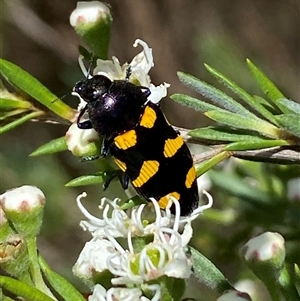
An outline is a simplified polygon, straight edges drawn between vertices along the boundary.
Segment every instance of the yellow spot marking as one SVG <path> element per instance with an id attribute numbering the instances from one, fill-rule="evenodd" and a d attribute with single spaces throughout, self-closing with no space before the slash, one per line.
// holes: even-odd
<path id="1" fill-rule="evenodd" d="M 125 163 L 120 160 L 119 160 L 115 158 L 114 159 L 115 162 L 122 171 L 125 171 L 127 167 Z"/>
<path id="2" fill-rule="evenodd" d="M 183 144 L 184 142 L 181 136 L 177 136 L 176 138 L 172 139 L 168 139 L 165 141 L 164 150 L 164 156 L 167 157 L 171 157 L 175 155 L 176 153 L 180 148 Z"/>
<path id="3" fill-rule="evenodd" d="M 144 161 L 139 173 L 138 177 L 133 181 L 132 182 L 133 186 L 138 187 L 140 187 L 145 183 L 153 176 L 155 175 L 159 168 L 159 162 L 154 160 L 150 160 L 148 161 Z"/>
<path id="4" fill-rule="evenodd" d="M 147 106 L 146 106 L 143 114 L 141 118 L 140 125 L 147 128 L 152 128 L 154 125 L 155 121 L 157 117 L 155 111 L 151 107 Z"/>
<path id="5" fill-rule="evenodd" d="M 177 199 L 178 201 L 180 198 L 180 194 L 177 192 L 172 192 L 165 196 L 161 197 L 159 201 L 158 202 L 158 203 L 160 207 L 160 208 L 165 209 L 167 206 L 170 200 L 170 198 L 171 196 Z"/>
<path id="6" fill-rule="evenodd" d="M 192 185 L 196 178 L 196 171 L 194 166 L 192 166 L 189 170 L 186 176 L 185 185 L 188 188 L 190 188 Z"/>
<path id="7" fill-rule="evenodd" d="M 137 136 L 135 130 L 131 130 L 115 137 L 114 140 L 115 143 L 118 148 L 121 149 L 125 150 L 135 145 L 137 141 Z"/>

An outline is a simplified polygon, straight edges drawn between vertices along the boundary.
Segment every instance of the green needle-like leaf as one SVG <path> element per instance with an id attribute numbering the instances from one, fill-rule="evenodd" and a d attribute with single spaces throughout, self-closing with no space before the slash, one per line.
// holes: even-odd
<path id="1" fill-rule="evenodd" d="M 218 107 L 214 105 L 210 104 L 206 102 L 189 96 L 181 94 L 173 94 L 170 98 L 179 103 L 183 105 L 193 109 L 197 111 L 204 112 L 215 110 L 223 110 Z"/>
<path id="2" fill-rule="evenodd" d="M 194 138 L 213 140 L 220 141 L 250 141 L 250 140 L 259 142 L 260 141 L 266 141 L 266 139 L 261 137 L 251 135 L 252 134 L 246 134 L 245 135 L 246 131 L 241 131 L 235 130 L 233 133 L 233 130 L 228 128 L 220 127 L 215 126 L 217 127 L 212 127 L 200 128 L 192 130 L 188 132 L 188 135 Z"/>
<path id="3" fill-rule="evenodd" d="M 20 109 L 16 109 L 16 110 L 7 111 L 3 112 L 0 112 L 0 120 L 4 120 L 10 117 L 11 117 L 21 114 L 25 113 L 29 110 Z"/>
<path id="4" fill-rule="evenodd" d="M 45 144 L 41 146 L 29 155 L 32 156 L 36 156 L 53 154 L 59 152 L 64 151 L 68 149 L 67 146 L 65 136 L 52 140 Z"/>
<path id="5" fill-rule="evenodd" d="M 225 291 L 233 288 L 229 282 L 217 267 L 209 260 L 199 252 L 195 248 L 189 247 L 190 252 L 192 256 L 193 268 L 195 277 L 201 282 L 203 283 L 208 287 L 216 291 L 221 294 Z"/>
<path id="6" fill-rule="evenodd" d="M 289 132 L 295 135 L 300 138 L 300 115 L 292 114 L 284 114 L 276 116 L 276 118 L 281 126 Z"/>
<path id="7" fill-rule="evenodd" d="M 0 109 L 2 110 L 19 109 L 28 109 L 32 107 L 32 105 L 30 102 L 22 100 L 16 99 L 14 99 L 0 98 Z"/>
<path id="8" fill-rule="evenodd" d="M 228 158 L 232 155 L 232 153 L 227 151 L 220 151 L 220 153 L 219 153 L 213 157 L 201 163 L 196 165 L 196 174 L 198 178 L 200 176 L 222 161 Z"/>
<path id="9" fill-rule="evenodd" d="M 234 151 L 251 150 L 267 148 L 272 147 L 288 145 L 290 144 L 286 141 L 284 140 L 263 140 L 259 141 L 251 140 L 253 141 L 250 140 L 246 141 L 242 141 L 231 143 L 224 147 L 223 150 L 226 151 Z"/>
<path id="10" fill-rule="evenodd" d="M 271 113 L 263 106 L 258 102 L 248 93 L 231 80 L 213 68 L 208 65 L 205 64 L 206 69 L 215 77 L 228 88 L 233 92 L 236 94 L 243 100 L 252 108 L 260 114 L 266 119 L 276 125 L 278 123 L 277 122 L 273 114 Z"/>
<path id="11" fill-rule="evenodd" d="M 260 119 L 259 120 L 255 119 L 245 118 L 242 116 L 230 112 L 211 111 L 209 112 L 203 113 L 208 117 L 218 122 L 235 128 L 255 131 L 263 135 L 268 137 L 277 138 L 278 134 L 278 128 L 277 128 L 273 125 L 267 122 Z"/>
<path id="12" fill-rule="evenodd" d="M 40 116 L 44 115 L 44 112 L 40 111 L 36 111 L 38 112 L 33 112 L 22 117 L 8 124 L 7 124 L 0 128 L 0 135 L 8 131 L 13 129 L 18 126 L 30 120 Z"/>
<path id="13" fill-rule="evenodd" d="M 253 77 L 262 90 L 274 104 L 284 112 L 286 112 L 284 106 L 283 108 L 277 100 L 284 98 L 286 98 L 270 79 L 257 67 L 248 59 L 247 60 L 247 64 L 250 71 Z"/>
<path id="14" fill-rule="evenodd" d="M 287 111 L 288 110 L 289 110 L 291 114 L 292 113 L 300 114 L 300 104 L 289 99 L 283 98 L 285 99 L 279 99 L 278 102 L 281 106 L 285 106 Z"/>
<path id="15" fill-rule="evenodd" d="M 51 298 L 44 293 L 32 286 L 28 284 L 12 278 L 5 276 L 0 276 L 0 287 L 19 297 L 26 299 L 24 300 L 37 301 L 52 301 L 55 300 Z"/>
<path id="16" fill-rule="evenodd" d="M 178 76 L 181 82 L 187 86 L 199 93 L 204 97 L 211 100 L 213 103 L 217 104 L 221 107 L 231 112 L 241 114 L 239 115 L 245 116 L 249 118 L 256 119 L 256 116 L 233 99 L 223 92 L 212 86 L 200 80 L 193 76 L 180 72 L 178 72 Z"/>
<path id="17" fill-rule="evenodd" d="M 25 71 L 16 65 L 4 59 L 0 59 L 0 72 L 6 80 L 14 86 L 17 87 L 38 101 L 52 111 L 61 117 L 68 120 L 73 121 L 75 117 L 76 111 L 67 105 L 63 102 L 55 95 L 51 92 L 35 78 Z"/>
<path id="18" fill-rule="evenodd" d="M 105 173 L 103 172 L 104 173 L 99 173 L 95 175 L 84 175 L 76 178 L 68 182 L 65 186 L 70 187 L 84 186 L 89 185 L 100 184 L 104 182 L 105 178 Z"/>
<path id="19" fill-rule="evenodd" d="M 70 283 L 63 277 L 51 269 L 44 259 L 40 256 L 39 257 L 39 263 L 44 274 L 54 290 L 65 300 L 68 301 L 78 300 L 79 301 L 86 301 L 86 300 L 82 295 L 81 293 L 76 290 L 74 286 Z"/>

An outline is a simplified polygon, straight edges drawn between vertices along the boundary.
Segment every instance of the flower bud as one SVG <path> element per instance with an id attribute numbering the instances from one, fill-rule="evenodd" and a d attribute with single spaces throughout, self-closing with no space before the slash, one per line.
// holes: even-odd
<path id="1" fill-rule="evenodd" d="M 95 130 L 94 129 L 90 129 L 84 130 L 78 128 L 77 124 L 72 124 L 66 134 L 66 141 L 68 149 L 72 152 L 72 154 L 79 157 L 90 156 L 94 155 L 99 153 L 99 150 L 97 142 L 99 141 L 99 136 Z"/>
<path id="2" fill-rule="evenodd" d="M 5 241 L 8 236 L 15 233 L 13 229 L 10 226 L 3 210 L 1 206 L 0 207 L 0 242 L 1 242 Z"/>
<path id="3" fill-rule="evenodd" d="M 26 242 L 23 236 L 18 234 L 15 234 L 8 236 L 6 240 L 0 243 L 0 262 L 1 268 L 7 272 L 8 274 L 17 278 L 20 278 L 25 271 L 27 272 L 29 264 Z"/>
<path id="4" fill-rule="evenodd" d="M 45 201 L 45 197 L 42 191 L 36 187 L 26 185 L 21 187 L 12 189 L 0 195 L 0 203 L 6 217 L 10 222 L 17 233 L 22 234 L 26 237 L 35 237 L 39 233 L 42 223 Z"/>
<path id="5" fill-rule="evenodd" d="M 216 300 L 219 301 L 251 301 L 251 300 L 250 296 L 246 293 L 241 292 L 234 290 L 227 290 L 229 291 L 225 291 L 225 293 Z"/>
<path id="6" fill-rule="evenodd" d="M 110 29 L 112 18 L 109 8 L 103 3 L 98 1 L 91 1 L 89 2 L 78 2 L 76 9 L 72 13 L 70 17 L 70 23 L 74 28 L 77 33 L 82 39 L 98 57 L 102 59 L 106 59 L 107 55 L 110 37 Z"/>
<path id="7" fill-rule="evenodd" d="M 275 281 L 278 279 L 284 263 L 285 257 L 285 253 L 284 238 L 278 233 L 266 232 L 251 239 L 242 247 L 241 251 L 245 262 L 248 266 L 262 281 L 266 282 Z"/>

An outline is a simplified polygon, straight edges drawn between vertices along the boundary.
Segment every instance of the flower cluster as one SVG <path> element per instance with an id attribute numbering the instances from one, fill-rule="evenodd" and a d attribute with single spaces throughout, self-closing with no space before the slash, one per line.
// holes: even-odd
<path id="1" fill-rule="evenodd" d="M 153 223 L 143 218 L 146 203 L 132 209 L 130 215 L 119 206 L 120 199 L 111 200 L 103 198 L 99 207 L 103 210 L 103 218 L 98 218 L 90 214 L 81 203 L 81 198 L 86 196 L 86 192 L 77 197 L 77 205 L 86 219 L 80 223 L 81 227 L 92 234 L 92 239 L 86 243 L 73 269 L 74 274 L 83 279 L 94 284 L 108 271 L 111 275 L 111 281 L 112 287 L 107 291 L 98 285 L 94 287 L 94 291 L 89 300 L 99 300 L 94 296 L 100 294 L 105 298 L 110 294 L 117 295 L 123 294 L 132 296 L 127 300 L 134 300 L 134 295 L 138 296 L 146 291 L 150 291 L 151 300 L 159 300 L 161 296 L 161 288 L 158 279 L 163 276 L 180 279 L 189 279 L 191 272 L 191 263 L 186 253 L 187 245 L 191 238 L 193 232 L 190 221 L 195 217 L 180 217 L 180 203 L 174 198 L 170 198 L 168 209 L 162 212 L 156 200 L 151 199 L 155 215 Z M 208 205 L 197 208 L 198 214 L 211 206 L 211 197 L 207 196 L 210 201 Z M 173 202 L 176 206 L 175 215 L 171 214 L 170 208 Z M 120 242 L 123 238 L 127 241 L 127 246 L 123 247 Z"/>

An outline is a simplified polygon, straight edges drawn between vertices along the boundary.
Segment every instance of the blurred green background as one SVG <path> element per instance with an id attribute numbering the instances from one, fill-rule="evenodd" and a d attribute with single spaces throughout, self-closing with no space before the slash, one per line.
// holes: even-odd
<path id="1" fill-rule="evenodd" d="M 170 83 L 169 94 L 178 93 L 194 94 L 179 83 L 176 72 L 184 71 L 212 84 L 217 84 L 205 70 L 203 63 L 207 63 L 232 79 L 250 93 L 260 93 L 250 76 L 244 60 L 248 57 L 271 78 L 287 97 L 299 102 L 299 31 L 300 21 L 298 0 L 248 0 L 216 1 L 206 0 L 190 1 L 176 0 L 128 1 L 106 0 L 112 10 L 114 20 L 112 26 L 111 43 L 109 58 L 113 55 L 118 57 L 121 63 L 131 60 L 141 49 L 131 47 L 136 38 L 144 39 L 153 50 L 155 67 L 150 72 L 153 83 L 158 84 L 165 82 Z M 49 157 L 28 157 L 36 148 L 54 138 L 64 135 L 69 126 L 37 123 L 32 122 L 24 125 L 0 137 L 1 191 L 26 184 L 35 185 L 44 191 L 47 201 L 44 225 L 39 243 L 41 252 L 55 269 L 75 281 L 71 274 L 71 268 L 89 235 L 83 232 L 78 226 L 81 216 L 75 202 L 76 196 L 83 191 L 88 191 L 88 198 L 84 201 L 93 213 L 97 214 L 97 204 L 102 196 L 115 197 L 125 197 L 118 182 L 114 182 L 104 194 L 101 186 L 77 188 L 67 188 L 63 185 L 73 178 L 81 175 L 96 172 L 95 167 L 89 163 L 82 163 L 68 152 Z M 75 82 L 83 78 L 77 62 L 78 54 L 78 46 L 81 42 L 69 24 L 69 17 L 77 2 L 73 0 L 54 0 L 50 1 L 28 0 L 7 0 L 0 3 L 2 11 L 1 19 L 1 56 L 17 64 L 37 78 L 58 96 L 64 95 L 71 90 Z M 237 223 L 226 226 L 215 223 L 211 219 L 201 218 L 197 222 L 193 244 L 224 271 L 231 281 L 235 281 L 241 272 L 240 262 L 235 261 L 237 253 L 236 247 L 240 241 L 246 241 L 253 233 L 253 227 L 248 227 L 254 217 L 245 215 Z M 179 105 L 166 98 L 162 103 L 163 110 L 171 123 L 180 127 L 192 128 L 207 125 L 208 120 L 200 114 Z M 233 201 L 226 193 L 220 194 L 215 193 L 215 206 L 221 210 L 239 211 L 244 198 L 237 198 Z M 276 218 L 272 225 L 264 225 L 259 222 L 256 226 L 262 230 L 273 229 L 277 222 Z M 278 173 L 277 167 L 272 166 L 259 172 L 269 174 Z M 77 98 L 67 97 L 66 102 L 74 108 L 77 104 Z M 224 241 L 233 236 L 233 231 L 231 227 L 235 227 L 235 241 L 224 245 Z M 294 175 L 299 175 L 297 168 L 292 168 Z M 224 239 L 218 241 L 215 237 Z"/>

